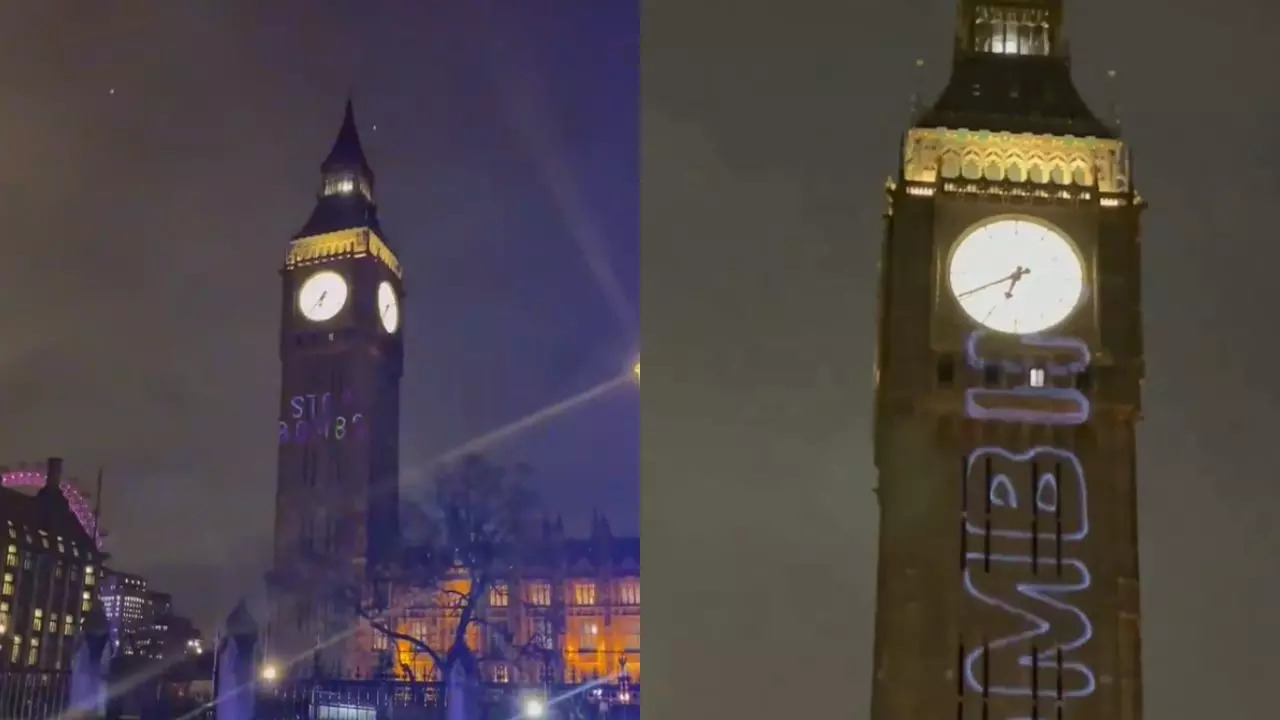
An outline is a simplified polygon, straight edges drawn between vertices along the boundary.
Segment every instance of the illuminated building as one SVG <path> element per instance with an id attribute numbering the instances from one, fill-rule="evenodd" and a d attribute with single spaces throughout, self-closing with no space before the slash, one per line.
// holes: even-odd
<path id="1" fill-rule="evenodd" d="M 170 613 L 162 616 L 156 616 L 146 625 L 133 632 L 130 638 L 130 646 L 135 654 L 156 659 L 176 657 L 189 654 L 199 654 L 204 647 L 200 632 L 188 618 Z"/>
<path id="2" fill-rule="evenodd" d="M 402 369 L 401 267 L 378 221 L 374 173 L 364 155 L 352 107 L 348 101 L 336 142 L 321 166 L 321 178 L 314 210 L 283 253 L 280 352 L 282 378 L 279 411 L 278 461 L 269 640 L 270 651 L 286 657 L 305 657 L 321 640 L 337 636 L 354 621 L 350 610 L 340 607 L 315 587 L 366 582 L 366 569 L 397 556 L 399 535 L 399 386 Z M 292 667 L 292 673 L 348 667 L 347 658 L 360 651 L 351 639 L 325 644 L 312 668 Z"/>
<path id="3" fill-rule="evenodd" d="M 124 651 L 129 654 L 135 652 L 132 643 L 126 643 L 134 634 L 150 625 L 152 614 L 150 603 L 151 596 L 148 590 L 146 579 L 139 575 L 104 568 L 100 591 L 100 597 L 105 615 L 111 630 L 113 642 L 119 645 L 125 643 Z"/>
<path id="4" fill-rule="evenodd" d="M 524 548 L 524 561 L 515 574 L 517 582 L 496 584 L 490 591 L 482 622 L 471 627 L 468 644 L 481 662 L 484 678 L 491 682 L 538 682 L 545 678 L 572 683 L 625 675 L 632 682 L 640 682 L 640 589 L 639 538 L 613 536 L 605 518 L 596 517 L 590 537 L 583 539 L 566 538 L 559 522 L 545 526 L 541 540 Z M 393 600 L 396 630 L 438 649 L 447 647 L 457 628 L 456 612 L 444 609 L 449 604 L 443 593 L 404 591 Z M 430 657 L 403 640 L 394 642 L 399 676 L 406 677 L 405 667 L 418 679 L 439 679 Z M 515 645 L 543 651 L 527 653 L 517 662 L 497 658 L 491 628 L 511 628 Z M 387 636 L 370 630 L 370 648 L 376 652 L 387 648 Z M 445 590 L 466 593 L 469 587 L 446 584 Z"/>
<path id="5" fill-rule="evenodd" d="M 952 77 L 936 103 L 919 114 L 905 136 L 898 175 L 887 184 L 886 232 L 881 258 L 874 446 L 881 517 L 872 720 L 1062 718 L 1134 720 L 1142 716 L 1135 466 L 1143 361 L 1139 228 L 1143 202 L 1132 186 L 1128 149 L 1113 126 L 1096 118 L 1073 86 L 1063 30 L 1062 0 L 961 0 Z"/>
<path id="6" fill-rule="evenodd" d="M 146 617 L 129 635 L 128 649 L 141 656 L 157 659 L 188 654 L 199 654 L 203 648 L 201 634 L 190 619 L 174 613 L 172 596 L 167 593 L 148 591 L 146 595 Z"/>
<path id="7" fill-rule="evenodd" d="M 0 589 L 0 674 L 25 667 L 46 670 L 68 669 L 81 619 L 91 606 L 101 557 L 90 531 L 83 525 L 62 489 L 62 460 L 49 459 L 45 470 L 23 470 L 43 475 L 46 481 L 33 496 L 10 487 L 0 488 L 0 520 L 4 527 L 5 552 Z"/>

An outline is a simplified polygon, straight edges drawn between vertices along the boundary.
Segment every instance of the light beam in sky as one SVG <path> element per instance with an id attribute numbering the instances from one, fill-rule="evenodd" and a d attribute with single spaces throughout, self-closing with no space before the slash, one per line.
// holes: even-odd
<path id="1" fill-rule="evenodd" d="M 623 373 L 562 401 L 546 406 L 495 430 L 473 438 L 441 454 L 437 459 L 442 462 L 452 461 L 468 454 L 478 452 L 494 443 L 505 439 L 579 407 L 604 394 L 618 386 L 634 382 L 638 375 L 632 368 Z"/>

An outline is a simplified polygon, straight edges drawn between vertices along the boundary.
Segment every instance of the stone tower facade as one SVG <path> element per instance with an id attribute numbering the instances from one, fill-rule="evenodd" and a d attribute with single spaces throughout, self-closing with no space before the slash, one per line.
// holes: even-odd
<path id="1" fill-rule="evenodd" d="M 961 0 L 951 79 L 935 104 L 922 112 L 905 135 L 899 172 L 887 187 L 888 205 L 880 271 L 875 447 L 881 519 L 872 712 L 873 720 L 1139 719 L 1141 695 L 1135 436 L 1144 366 L 1140 293 L 1140 216 L 1144 205 L 1133 186 L 1128 151 L 1114 127 L 1093 115 L 1074 86 L 1062 31 L 1062 0 Z"/>
<path id="2" fill-rule="evenodd" d="M 282 369 L 274 553 L 269 652 L 284 662 L 323 645 L 316 658 L 290 667 L 291 674 L 348 672 L 343 660 L 353 654 L 345 641 L 333 641 L 355 625 L 354 602 L 338 597 L 339 589 L 365 588 L 372 567 L 395 559 L 398 545 L 400 380 L 403 368 L 402 318 L 403 280 L 400 264 L 378 222 L 374 176 L 362 149 L 352 108 L 348 102 L 339 134 L 321 169 L 321 185 L 313 213 L 289 245 L 283 268 L 280 355 Z"/>

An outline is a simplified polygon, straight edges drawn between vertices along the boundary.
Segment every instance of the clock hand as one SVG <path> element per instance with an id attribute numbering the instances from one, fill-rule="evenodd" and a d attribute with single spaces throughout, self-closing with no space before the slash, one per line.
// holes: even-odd
<path id="1" fill-rule="evenodd" d="M 1019 265 L 1014 272 L 1009 278 L 1009 286 L 1006 291 L 1005 294 L 1006 299 L 1011 299 L 1013 295 L 1013 290 L 1021 279 L 1026 275 L 1030 273 L 1030 269 Z"/>
<path id="2" fill-rule="evenodd" d="M 1010 274 L 997 279 L 956 295 L 957 299 L 961 299 L 975 294 L 979 292 L 1013 280 L 1018 276 L 1018 270 L 1022 269 L 1019 266 L 1019 269 Z"/>
<path id="3" fill-rule="evenodd" d="M 984 287 L 988 287 L 1003 282 L 1008 281 L 1009 285 L 1004 294 L 1004 298 L 1006 302 L 1013 298 L 1013 289 L 1024 276 L 1030 273 L 1030 269 L 1019 265 L 1015 269 L 1010 275 Z M 988 321 L 990 317 L 999 306 L 999 303 L 993 303 L 981 321 L 984 325 Z M 1015 333 L 1017 326 L 1017 320 L 1015 317 L 1014 322 Z"/>
<path id="4" fill-rule="evenodd" d="M 327 291 L 323 291 L 318 298 L 315 304 L 313 305 L 313 309 L 320 307 L 324 302 L 327 295 Z"/>

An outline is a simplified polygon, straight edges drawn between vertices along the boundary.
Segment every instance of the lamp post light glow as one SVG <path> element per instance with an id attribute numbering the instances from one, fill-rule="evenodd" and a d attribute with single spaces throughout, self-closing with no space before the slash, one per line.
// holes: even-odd
<path id="1" fill-rule="evenodd" d="M 640 362 L 638 358 L 634 365 L 632 370 L 636 383 L 639 384 L 640 382 Z"/>
<path id="2" fill-rule="evenodd" d="M 278 669 L 274 664 L 268 663 L 263 665 L 260 671 L 260 678 L 266 682 L 273 682 L 277 680 L 279 675 Z"/>
<path id="3" fill-rule="evenodd" d="M 536 719 L 544 717 L 546 710 L 544 703 L 538 698 L 534 697 L 530 697 L 525 700 L 523 706 L 523 716 L 527 718 Z"/>

